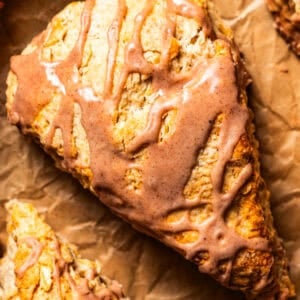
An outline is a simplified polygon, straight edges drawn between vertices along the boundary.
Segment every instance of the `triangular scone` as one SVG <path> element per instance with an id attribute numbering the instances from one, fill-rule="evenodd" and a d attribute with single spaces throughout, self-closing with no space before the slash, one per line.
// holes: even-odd
<path id="1" fill-rule="evenodd" d="M 59 167 L 73 174 L 119 216 L 131 223 L 137 229 L 157 238 L 196 264 L 201 272 L 209 274 L 226 287 L 243 291 L 250 298 L 280 297 L 285 299 L 295 293 L 290 281 L 285 253 L 273 227 L 268 198 L 269 194 L 260 175 L 257 149 L 245 89 L 248 79 L 237 51 L 229 37 L 230 33 L 210 17 L 206 1 L 178 0 L 137 1 L 133 0 L 90 0 L 71 4 L 55 17 L 44 32 L 34 39 L 21 55 L 12 57 L 10 74 L 8 78 L 7 105 L 9 120 L 20 127 L 24 133 L 34 136 L 55 159 Z"/>
<path id="2" fill-rule="evenodd" d="M 272 14 L 275 20 L 276 27 L 277 29 L 291 47 L 291 48 L 299 57 L 300 55 L 300 0 L 266 0 L 268 7 Z"/>
<path id="3" fill-rule="evenodd" d="M 7 252 L 4 258 L 0 261 L 0 299 L 7 300 L 20 299 L 25 300 L 29 299 L 36 300 L 71 300 L 75 299 L 98 300 L 115 300 L 119 299 L 128 300 L 123 294 L 121 285 L 120 284 L 105 277 L 100 273 L 101 268 L 99 262 L 81 258 L 75 246 L 59 239 L 51 228 L 38 214 L 35 208 L 30 204 L 21 202 L 16 200 L 11 200 L 6 206 L 8 213 L 8 222 L 7 226 L 8 236 Z"/>

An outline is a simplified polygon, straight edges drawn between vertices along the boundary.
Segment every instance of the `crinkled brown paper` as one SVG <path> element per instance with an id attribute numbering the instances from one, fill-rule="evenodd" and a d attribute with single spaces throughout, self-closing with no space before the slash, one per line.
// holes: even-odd
<path id="1" fill-rule="evenodd" d="M 86 191 L 70 176 L 56 169 L 52 160 L 46 156 L 40 148 L 7 122 L 4 109 L 5 95 L 5 84 L 10 56 L 20 52 L 35 34 L 44 29 L 52 16 L 70 1 L 66 0 L 6 0 L 6 5 L 0 17 L 0 185 L 0 241 L 5 243 L 5 214 L 3 205 L 8 199 L 16 198 L 34 203 L 57 232 L 78 246 L 83 256 L 100 259 L 105 273 L 121 282 L 126 292 L 132 299 L 161 300 L 209 300 L 213 299 L 227 300 L 244 299 L 240 294 L 226 290 L 206 276 L 199 273 L 194 266 L 174 252 L 150 238 L 136 232 L 130 226 L 111 214 L 93 195 Z M 250 104 L 255 112 L 258 138 L 260 142 L 262 171 L 272 193 L 272 207 L 277 228 L 284 241 L 290 261 L 291 273 L 298 290 L 298 299 L 300 299 L 300 152 L 298 148 L 300 144 L 300 62 L 274 30 L 271 17 L 267 11 L 263 0 L 215 0 L 216 7 L 222 17 L 234 30 L 236 42 L 245 56 L 247 67 L 253 78 L 253 82 L 250 92 Z"/>

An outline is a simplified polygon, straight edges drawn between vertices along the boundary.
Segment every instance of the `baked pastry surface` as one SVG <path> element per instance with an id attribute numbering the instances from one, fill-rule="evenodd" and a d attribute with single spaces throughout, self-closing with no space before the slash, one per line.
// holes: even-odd
<path id="1" fill-rule="evenodd" d="M 207 1 L 170 0 L 166 1 L 99 1 L 73 2 L 54 18 L 43 33 L 34 39 L 21 55 L 12 58 L 7 93 L 7 108 L 9 120 L 27 134 L 33 135 L 54 158 L 58 166 L 76 177 L 113 211 L 138 229 L 160 240 L 197 264 L 199 270 L 212 276 L 225 286 L 244 292 L 248 298 L 265 299 L 287 298 L 295 293 L 288 274 L 288 264 L 282 244 L 274 229 L 269 204 L 269 194 L 259 172 L 257 144 L 254 138 L 251 114 L 248 109 L 245 89 L 249 79 L 228 31 L 209 14 Z"/>
<path id="2" fill-rule="evenodd" d="M 284 38 L 290 46 L 293 51 L 300 57 L 300 0 L 266 0 L 269 9 L 273 16 L 275 20 L 276 28 Z"/>
<path id="3" fill-rule="evenodd" d="M 91 261 L 80 256 L 75 246 L 66 242 L 61 240 L 50 227 L 38 214 L 37 210 L 30 204 L 21 202 L 16 200 L 11 200 L 6 206 L 8 213 L 8 221 L 7 225 L 8 237 L 7 253 L 0 261 L 0 299 L 7 300 L 20 299 L 24 300 L 31 299 L 41 300 L 72 299 L 92 299 L 115 300 L 119 299 L 128 300 L 123 294 L 121 285 L 117 282 L 109 279 L 101 274 L 101 267 L 99 261 Z"/>

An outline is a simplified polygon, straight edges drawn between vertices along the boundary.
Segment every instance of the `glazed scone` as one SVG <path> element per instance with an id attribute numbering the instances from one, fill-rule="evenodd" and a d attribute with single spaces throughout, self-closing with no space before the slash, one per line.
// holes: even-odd
<path id="1" fill-rule="evenodd" d="M 273 16 L 275 20 L 276 27 L 277 29 L 291 47 L 291 48 L 299 57 L 300 55 L 300 0 L 266 0 L 269 9 Z"/>
<path id="2" fill-rule="evenodd" d="M 0 299 L 7 300 L 30 300 L 57 300 L 89 299 L 100 300 L 128 300 L 123 294 L 121 285 L 115 281 L 107 278 L 101 274 L 101 267 L 99 262 L 81 258 L 75 246 L 60 239 L 48 224 L 46 224 L 35 208 L 30 204 L 15 200 L 11 200 L 6 206 L 8 213 L 8 221 L 7 225 L 8 237 L 7 253 L 0 262 Z"/>
<path id="3" fill-rule="evenodd" d="M 249 299 L 285 299 L 295 294 L 288 272 L 288 262 L 281 242 L 274 229 L 269 203 L 269 193 L 260 174 L 257 148 L 251 114 L 248 109 L 245 88 L 249 81 L 238 52 L 231 40 L 231 32 L 210 15 L 207 1 L 177 0 L 113 0 L 89 0 L 70 4 L 51 21 L 46 30 L 33 40 L 22 54 L 11 58 L 11 70 L 7 82 L 7 109 L 10 122 L 19 126 L 23 133 L 33 136 L 55 160 L 58 167 L 72 174 L 114 212 L 130 223 L 137 229 L 160 240 L 197 264 L 200 271 L 208 274 L 229 288 L 243 291 Z"/>

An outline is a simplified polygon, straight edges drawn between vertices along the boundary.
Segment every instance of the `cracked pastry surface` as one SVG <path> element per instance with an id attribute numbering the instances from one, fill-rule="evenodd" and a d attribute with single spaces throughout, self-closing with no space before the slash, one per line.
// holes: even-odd
<path id="1" fill-rule="evenodd" d="M 164 1 L 97 1 L 73 2 L 54 18 L 43 33 L 34 39 L 21 55 L 12 58 L 7 91 L 7 108 L 9 120 L 20 127 L 22 131 L 35 137 L 54 158 L 58 166 L 76 177 L 118 215 L 129 222 L 136 228 L 160 240 L 197 264 L 199 270 L 212 276 L 226 287 L 243 291 L 249 298 L 262 299 L 286 299 L 295 293 L 288 274 L 288 265 L 285 252 L 273 226 L 269 203 L 269 193 L 260 175 L 257 146 L 253 132 L 252 117 L 247 107 L 246 87 L 248 78 L 238 53 L 230 38 L 230 32 L 210 15 L 207 1 L 170 0 Z"/>
<path id="2" fill-rule="evenodd" d="M 15 200 L 10 200 L 5 207 L 8 211 L 8 221 L 7 226 L 8 236 L 7 253 L 0 261 L 0 299 L 7 300 L 20 299 L 25 300 L 34 299 L 38 300 L 53 299 L 89 299 L 118 300 L 116 299 L 128 300 L 123 294 L 121 285 L 115 281 L 107 278 L 101 272 L 101 264 L 97 261 L 91 261 L 80 256 L 75 246 L 64 241 L 59 238 L 52 229 L 38 214 L 37 210 L 30 204 Z"/>
<path id="3" fill-rule="evenodd" d="M 277 29 L 287 42 L 290 46 L 293 51 L 300 57 L 300 0 L 266 0 L 268 7 L 274 18 L 276 27 Z"/>

